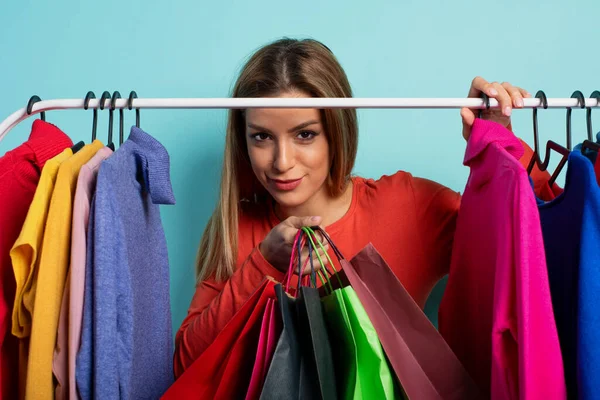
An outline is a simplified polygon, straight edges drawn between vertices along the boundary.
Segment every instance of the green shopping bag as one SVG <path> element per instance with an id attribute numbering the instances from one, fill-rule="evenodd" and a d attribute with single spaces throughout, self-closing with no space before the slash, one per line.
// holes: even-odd
<path id="1" fill-rule="evenodd" d="M 339 394 L 341 399 L 362 399 L 366 398 L 387 399 L 394 399 L 403 397 L 396 384 L 394 375 L 391 371 L 375 330 L 364 309 L 352 287 L 348 286 L 337 290 L 322 299 L 325 317 L 330 335 Z"/>
<path id="2" fill-rule="evenodd" d="M 321 299 L 334 359 L 334 366 L 339 398 L 344 399 L 400 399 L 405 397 L 393 371 L 390 367 L 376 332 L 366 312 L 352 287 L 348 286 L 331 291 L 332 285 L 325 285 L 325 289 L 329 294 Z M 311 242 L 316 239 L 309 227 Z M 327 272 L 326 267 L 321 263 L 322 271 Z M 329 265 L 334 265 L 328 257 Z"/>

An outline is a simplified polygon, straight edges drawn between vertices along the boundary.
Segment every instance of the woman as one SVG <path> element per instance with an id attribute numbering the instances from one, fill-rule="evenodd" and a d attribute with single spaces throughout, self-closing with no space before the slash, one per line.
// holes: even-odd
<path id="1" fill-rule="evenodd" d="M 346 257 L 350 258 L 370 242 L 377 248 L 417 303 L 422 307 L 434 285 L 448 272 L 453 237 L 460 200 L 459 194 L 435 182 L 415 177 L 403 171 L 375 180 L 351 176 L 358 144 L 358 129 L 355 109 L 248 109 L 230 111 L 228 124 L 219 203 L 206 228 L 199 249 L 197 263 L 198 284 L 186 318 L 176 336 L 175 372 L 178 377 L 206 348 L 266 276 L 281 280 L 288 266 L 293 238 L 301 226 L 322 225 Z M 283 39 L 261 48 L 249 60 L 241 72 L 233 91 L 233 97 L 352 97 L 352 92 L 344 71 L 330 50 L 318 41 Z M 482 92 L 499 101 L 502 109 L 485 111 L 482 116 L 509 127 L 512 107 L 523 107 L 523 97 L 530 97 L 529 93 L 508 83 L 489 83 L 479 76 L 472 81 L 468 97 L 479 97 Z M 467 140 L 475 117 L 474 110 L 462 109 L 463 135 Z"/>

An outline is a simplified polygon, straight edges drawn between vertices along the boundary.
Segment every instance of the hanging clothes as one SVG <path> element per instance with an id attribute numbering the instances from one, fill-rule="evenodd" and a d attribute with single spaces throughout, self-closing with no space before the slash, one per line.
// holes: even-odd
<path id="1" fill-rule="evenodd" d="M 568 159 L 565 189 L 564 194 L 551 202 L 543 204 L 539 208 L 555 316 L 564 360 L 568 392 L 569 398 L 590 399 L 597 397 L 597 382 L 600 377 L 600 351 L 598 336 L 600 328 L 597 301 L 600 285 L 598 280 L 600 268 L 600 251 L 597 246 L 600 239 L 600 193 L 593 167 L 589 159 L 578 151 L 572 151 Z"/>
<path id="2" fill-rule="evenodd" d="M 34 120 L 28 140 L 21 145 L 0 158 L 0 234 L 0 398 L 5 399 L 18 398 L 18 374 L 21 367 L 18 351 L 19 347 L 17 337 L 12 334 L 13 330 L 19 328 L 14 326 L 12 319 L 13 304 L 17 287 L 10 255 L 10 250 L 18 237 L 33 199 L 40 178 L 40 174 L 47 162 L 58 154 L 65 148 L 72 145 L 71 139 L 58 128 L 52 124 L 39 120 Z"/>
<path id="3" fill-rule="evenodd" d="M 169 157 L 165 148 L 157 141 L 139 128 L 133 127 L 129 137 L 115 153 L 102 163 L 97 176 L 96 191 L 91 207 L 88 234 L 83 320 L 82 324 L 81 345 L 77 358 L 76 375 L 77 387 L 83 399 L 97 398 L 102 399 L 159 398 L 173 382 L 173 344 L 169 290 L 169 268 L 166 241 L 160 216 L 159 204 L 175 204 L 169 176 Z"/>
<path id="4" fill-rule="evenodd" d="M 20 234 L 18 238 L 10 252 L 17 288 L 13 311 L 13 333 L 19 340 L 19 399 L 25 398 L 28 359 L 36 290 L 38 280 L 39 256 L 41 252 L 44 233 L 51 199 L 60 165 L 73 154 L 71 149 L 67 148 L 63 152 L 46 162 L 41 174 L 40 180 Z"/>
<path id="5" fill-rule="evenodd" d="M 448 284 L 441 303 L 439 315 L 439 330 L 484 392 L 490 393 L 492 399 L 566 399 L 566 393 L 561 353 L 551 304 L 544 250 L 535 199 L 529 184 L 527 172 L 517 160 L 523 155 L 523 147 L 511 132 L 495 122 L 476 119 L 467 146 L 464 162 L 471 170 L 462 200 L 453 247 Z"/>
<path id="6" fill-rule="evenodd" d="M 90 160 L 97 151 L 104 146 L 98 139 L 91 144 L 87 145 L 66 160 L 62 162 L 59 168 L 57 177 L 49 208 L 39 262 L 37 286 L 35 295 L 28 364 L 26 387 L 26 398 L 40 400 L 46 399 L 53 400 L 54 392 L 52 364 L 56 340 L 60 308 L 69 260 L 69 253 L 71 234 L 72 208 L 73 200 L 78 174 L 81 167 Z"/>
<path id="7" fill-rule="evenodd" d="M 90 205 L 95 189 L 96 178 L 101 162 L 108 158 L 114 152 L 108 147 L 103 147 L 80 169 L 77 182 L 73 206 L 70 264 L 63 294 L 63 300 L 61 306 L 57 341 L 53 362 L 53 372 L 57 381 L 56 394 L 56 400 L 78 398 L 75 377 L 76 357 L 80 344 L 85 278 L 86 248 L 86 238 L 88 226 Z"/>

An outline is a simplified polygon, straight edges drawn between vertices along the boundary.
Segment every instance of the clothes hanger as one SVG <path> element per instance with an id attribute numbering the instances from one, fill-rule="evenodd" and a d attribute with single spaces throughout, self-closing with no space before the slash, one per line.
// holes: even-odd
<path id="1" fill-rule="evenodd" d="M 548 182 L 551 187 L 560 172 L 566 163 L 570 150 L 551 140 L 547 141 L 544 161 L 542 162 L 539 156 L 539 148 L 538 121 L 537 115 L 538 113 L 538 106 L 533 109 L 534 152 L 534 153 L 527 169 L 529 175 L 536 163 L 540 171 L 546 171 L 550 161 L 550 152 L 552 149 L 563 156 L 557 168 L 552 175 Z M 548 104 L 546 94 L 541 89 L 536 93 L 535 97 L 541 100 L 542 105 L 544 109 L 548 109 Z M 570 143 L 570 114 L 568 114 L 567 133 L 567 143 Z"/>
<path id="2" fill-rule="evenodd" d="M 528 174 L 532 174 L 531 173 L 534 167 L 537 163 L 539 170 L 545 171 L 548 164 L 549 159 L 549 155 L 547 152 L 545 161 L 542 163 L 539 157 L 539 147 L 538 124 L 538 109 L 536 106 L 533 110 L 533 123 L 534 145 L 534 152 L 527 169 Z M 541 100 L 542 106 L 547 110 L 547 98 L 544 92 L 541 90 L 536 93 L 535 97 Z"/>
<path id="3" fill-rule="evenodd" d="M 123 129 L 123 109 L 120 109 L 119 112 L 120 121 L 119 126 L 120 131 L 119 132 L 119 145 L 122 145 L 125 139 Z M 138 98 L 137 94 L 134 89 L 129 93 L 129 97 L 127 100 L 127 109 L 133 110 L 133 100 Z M 140 126 L 140 109 L 136 107 L 135 112 L 135 126 L 139 128 Z M 122 95 L 118 92 L 115 92 L 111 101 L 111 106 L 114 111 L 114 107 L 113 105 L 115 100 L 115 96 L 120 99 Z"/>
<path id="4" fill-rule="evenodd" d="M 113 120 L 112 116 L 112 112 L 109 112 L 109 134 L 107 147 L 114 151 L 116 150 L 112 141 L 112 124 Z M 105 101 L 111 97 L 110 92 L 106 91 L 104 91 L 101 96 L 100 100 L 99 105 L 100 110 L 104 110 L 105 106 Z"/>
<path id="5" fill-rule="evenodd" d="M 593 151 L 600 152 L 600 144 L 595 141 L 594 140 L 592 126 L 591 113 L 592 107 L 587 107 L 586 111 L 586 115 L 587 133 L 588 139 L 583 142 L 581 150 L 583 154 L 586 149 L 589 149 Z M 589 97 L 594 98 L 600 102 L 600 91 L 596 90 Z"/>
<path id="6" fill-rule="evenodd" d="M 96 138 L 97 126 L 97 121 L 98 113 L 97 108 L 93 108 L 93 116 L 92 137 L 92 142 L 97 139 Z M 88 91 L 85 97 L 84 102 L 84 110 L 88 110 L 89 107 L 89 103 L 91 99 L 96 99 L 96 97 L 93 91 Z"/>
<path id="7" fill-rule="evenodd" d="M 92 98 L 96 98 L 94 93 L 92 91 L 88 91 L 84 99 L 84 110 L 87 110 L 89 107 L 89 102 Z M 96 138 L 97 115 L 97 109 L 94 109 L 94 114 L 92 132 L 92 143 Z M 85 144 L 84 141 L 80 141 L 70 148 L 74 154 L 82 148 L 83 148 Z"/>
<path id="8" fill-rule="evenodd" d="M 133 100 L 134 98 L 138 98 L 136 91 L 131 91 L 128 100 L 128 109 L 132 111 L 133 105 Z M 135 126 L 140 129 L 140 109 L 136 107 L 136 122 Z"/>
<path id="9" fill-rule="evenodd" d="M 558 145 L 559 149 L 560 150 L 554 149 L 558 152 L 563 155 L 556 169 L 548 182 L 549 185 L 552 186 L 556 180 L 556 179 L 566 164 L 570 153 L 572 148 L 572 136 L 571 121 L 572 107 L 567 107 L 566 126 L 566 131 L 567 147 L 566 149 Z M 578 106 L 583 109 L 585 106 L 585 98 L 582 92 L 578 90 L 574 91 L 570 97 L 578 99 Z"/>
<path id="10" fill-rule="evenodd" d="M 34 104 L 41 101 L 40 97 L 36 95 L 33 95 L 28 102 L 26 109 L 27 115 L 31 115 L 32 113 L 32 108 Z M 43 110 L 41 113 L 40 119 L 45 122 L 45 113 Z"/>
<path id="11" fill-rule="evenodd" d="M 116 107 L 116 100 L 121 98 L 119 91 L 114 91 L 111 100 L 109 112 L 109 140 L 112 144 L 112 129 L 113 113 Z M 124 112 L 122 108 L 120 108 L 119 111 L 120 122 L 119 127 L 119 134 L 120 144 L 124 143 L 123 142 L 124 131 L 123 126 L 123 120 Z"/>
<path id="12" fill-rule="evenodd" d="M 572 148 L 572 144 L 571 123 L 571 119 L 572 107 L 567 107 L 566 130 L 567 128 L 567 147 L 570 151 Z M 585 108 L 585 98 L 582 92 L 577 89 L 571 96 L 571 98 L 578 98 L 578 105 L 581 109 Z"/>
<path id="13" fill-rule="evenodd" d="M 128 98 L 127 107 L 130 110 L 134 109 L 133 108 L 133 99 L 138 97 L 137 93 L 135 91 L 131 91 Z M 121 119 L 120 120 L 120 130 L 121 128 L 120 135 L 120 145 L 122 145 L 124 140 L 123 125 L 123 109 L 121 109 L 120 112 Z M 140 109 L 136 107 L 136 121 L 135 125 L 138 129 L 140 126 Z"/>

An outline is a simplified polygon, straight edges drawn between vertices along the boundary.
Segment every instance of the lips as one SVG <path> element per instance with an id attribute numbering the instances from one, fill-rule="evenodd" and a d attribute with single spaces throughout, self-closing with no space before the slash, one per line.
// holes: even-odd
<path id="1" fill-rule="evenodd" d="M 294 189 L 299 186 L 302 181 L 303 178 L 301 178 L 293 180 L 278 180 L 269 178 L 269 180 L 271 184 L 276 190 L 283 191 L 290 191 Z"/>

